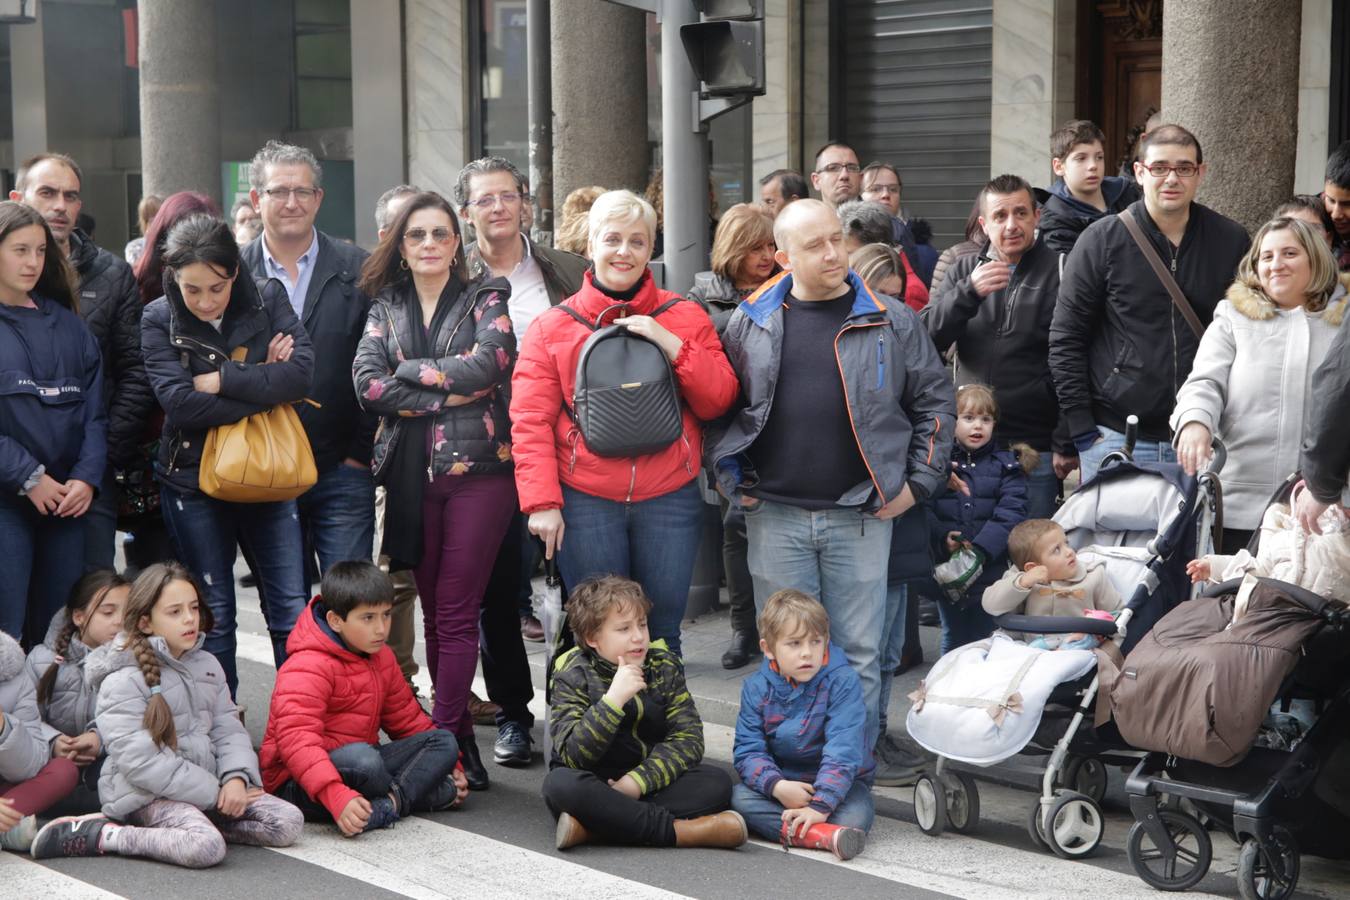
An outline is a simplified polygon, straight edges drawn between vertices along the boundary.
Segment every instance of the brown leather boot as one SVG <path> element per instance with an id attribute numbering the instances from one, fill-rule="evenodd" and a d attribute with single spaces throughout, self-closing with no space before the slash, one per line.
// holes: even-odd
<path id="1" fill-rule="evenodd" d="M 800 837 L 788 835 L 786 822 L 780 837 L 785 846 L 824 850 L 831 852 L 842 860 L 848 860 L 861 853 L 865 846 L 866 832 L 857 828 L 826 823 L 820 823 L 811 827 L 804 836 Z"/>
<path id="2" fill-rule="evenodd" d="M 496 704 L 481 698 L 471 691 L 469 696 L 468 709 L 475 725 L 492 726 L 496 724 L 496 714 L 502 709 Z"/>
<path id="3" fill-rule="evenodd" d="M 591 842 L 591 835 L 578 820 L 569 814 L 564 812 L 559 816 L 555 833 L 555 846 L 557 850 L 565 850 L 577 845 Z"/>
<path id="4" fill-rule="evenodd" d="M 745 821 L 739 813 L 729 810 L 723 812 L 691 819 L 677 819 L 674 823 L 677 847 L 697 847 L 733 849 L 744 844 L 748 838 L 748 831 Z"/>

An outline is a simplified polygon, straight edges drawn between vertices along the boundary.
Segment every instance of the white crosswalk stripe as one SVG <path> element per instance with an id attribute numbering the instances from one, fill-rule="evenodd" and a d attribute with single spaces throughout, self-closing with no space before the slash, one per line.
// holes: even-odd
<path id="1" fill-rule="evenodd" d="M 6 852 L 0 852 L 0 894 L 7 898 L 61 898 L 65 900 L 117 900 L 120 896 L 32 861 L 28 857 Z"/>

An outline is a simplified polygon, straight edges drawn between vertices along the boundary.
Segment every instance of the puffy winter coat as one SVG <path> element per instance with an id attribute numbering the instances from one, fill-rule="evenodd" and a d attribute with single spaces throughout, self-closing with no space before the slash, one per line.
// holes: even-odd
<path id="1" fill-rule="evenodd" d="M 242 778 L 249 787 L 262 787 L 257 758 L 226 684 L 224 673 L 214 655 L 202 649 L 206 635 L 200 635 L 195 646 L 175 660 L 161 636 L 147 638 L 160 666 L 162 694 L 172 712 L 177 738 L 177 749 L 156 744 L 142 722 L 152 695 L 134 655 L 124 646 L 125 634 L 89 653 L 85 666 L 87 682 L 98 693 L 96 722 L 107 754 L 98 785 L 103 814 L 119 821 L 158 798 L 187 803 L 205 811 L 214 807 L 221 787 L 232 778 Z"/>
<path id="2" fill-rule="evenodd" d="M 1302 307 L 1282 311 L 1261 292 L 1236 281 L 1219 304 L 1197 351 L 1189 377 L 1178 393 L 1170 424 L 1177 435 L 1188 423 L 1199 422 L 1223 440 L 1229 456 L 1221 474 L 1225 526 L 1252 531 L 1259 526 L 1269 498 L 1287 476 L 1297 470 L 1305 424 L 1314 406 L 1324 401 L 1311 391 L 1313 373 L 1324 360 L 1345 314 L 1347 298 L 1342 286 L 1321 313 L 1307 313 Z"/>
<path id="3" fill-rule="evenodd" d="M 1099 219 L 1119 212 L 1140 198 L 1140 192 L 1136 182 L 1116 175 L 1102 179 L 1101 188 L 1107 209 L 1100 210 L 1075 198 L 1063 180 L 1055 182 L 1049 191 L 1036 189 L 1035 194 L 1042 212 L 1038 228 L 1041 239 L 1054 254 L 1069 254 L 1083 230 Z"/>
<path id="4" fill-rule="evenodd" d="M 165 415 L 156 468 L 157 477 L 181 491 L 198 491 L 198 469 L 207 431 L 216 425 L 230 424 L 281 403 L 295 403 L 308 397 L 315 356 L 308 335 L 299 323 L 279 281 L 266 282 L 261 289 L 243 272 L 235 281 L 220 331 L 189 312 L 170 273 L 165 273 L 165 295 L 147 306 L 142 320 L 142 345 L 148 377 Z M 295 341 L 290 361 L 265 364 L 269 342 L 276 333 L 289 334 Z M 222 376 L 218 395 L 195 391 L 194 376 L 217 371 Z M 231 351 L 242 346 L 248 351 L 244 362 L 231 362 Z"/>
<path id="5" fill-rule="evenodd" d="M 72 312 L 54 301 L 35 296 L 36 310 L 0 305 L 0 493 L 5 499 L 1 502 L 29 505 L 21 493 L 26 482 L 41 464 L 55 481 L 78 479 L 98 488 L 102 483 L 106 464 L 106 417 L 103 395 L 101 357 L 96 342 L 83 322 Z"/>
<path id="6" fill-rule="evenodd" d="M 872 478 L 855 486 L 839 499 L 839 506 L 876 510 L 899 495 L 908 482 L 918 500 L 931 496 L 946 479 L 954 417 L 954 395 L 951 381 L 917 315 L 895 299 L 873 293 L 852 270 L 847 276 L 856 293 L 854 305 L 835 339 L 835 355 L 858 448 Z M 728 355 L 741 381 L 742 397 L 732 412 L 710 430 L 708 462 L 726 496 L 736 496 L 742 486 L 754 483 L 754 470 L 745 454 L 767 423 L 782 361 L 782 307 L 793 285 L 790 272 L 768 282 L 739 306 L 724 334 Z"/>
<path id="7" fill-rule="evenodd" d="M 1350 475 L 1350 328 L 1340 327 L 1322 364 L 1314 372 L 1310 394 L 1318 400 L 1309 417 L 1305 429 L 1305 438 L 1300 457 L 1300 467 L 1310 492 L 1317 500 L 1328 503 L 1341 502 L 1350 505 L 1350 491 L 1347 487 L 1347 479 Z"/>
<path id="8" fill-rule="evenodd" d="M 671 493 L 689 482 L 697 474 L 702 449 L 703 423 L 723 414 L 735 399 L 738 384 L 708 314 L 693 302 L 679 302 L 661 314 L 656 321 L 684 342 L 672 365 L 682 399 L 683 437 L 662 450 L 639 457 L 607 459 L 592 452 L 562 404 L 572 404 L 579 353 L 592 332 L 559 307 L 547 310 L 532 322 L 512 379 L 511 420 L 517 484 L 521 509 L 525 514 L 563 507 L 561 484 L 606 500 L 638 502 Z M 594 286 L 592 273 L 587 271 L 582 289 L 564 302 L 592 322 L 616 302 Z M 658 289 L 647 271 L 635 296 L 627 305 L 630 315 L 646 315 L 678 295 Z"/>
<path id="9" fill-rule="evenodd" d="M 744 785 L 770 798 L 775 785 L 783 779 L 813 784 L 814 794 L 809 806 L 828 815 L 841 803 L 857 779 L 869 784 L 875 767 L 872 754 L 865 741 L 866 710 L 859 676 L 853 671 L 842 648 L 830 644 L 823 665 L 812 679 L 801 684 L 782 676 L 773 660 L 763 659 L 758 670 L 743 682 L 735 733 L 733 763 Z"/>
<path id="10" fill-rule="evenodd" d="M 381 295 L 372 305 L 364 336 L 358 346 L 353 369 L 355 388 L 365 409 L 381 415 L 373 452 L 373 467 L 379 480 L 404 429 L 400 427 L 405 418 L 431 415 L 435 418 L 427 437 L 431 443 L 428 463 L 435 474 L 492 474 L 510 470 L 512 451 L 507 405 L 501 390 L 508 382 L 516 354 L 516 342 L 508 310 L 510 284 L 505 278 L 459 286 L 450 313 L 443 317 L 437 333 L 430 338 L 433 358 L 412 358 L 410 305 L 419 302 L 410 284 Z M 478 396 L 474 402 L 457 406 L 444 406 L 451 395 Z"/>
<path id="11" fill-rule="evenodd" d="M 985 591 L 981 600 L 983 608 L 992 615 L 1015 613 L 1031 616 L 1081 616 L 1085 610 L 1116 611 L 1123 601 L 1108 577 L 1105 563 L 1098 561 L 1089 566 L 1079 561 L 1073 579 L 1034 585 L 1030 588 L 1024 588 L 1016 581 L 1022 573 L 1011 567 L 1004 572 L 1001 578 Z"/>
<path id="12" fill-rule="evenodd" d="M 51 757 L 50 743 L 57 735 L 56 731 L 44 723 L 40 715 L 36 698 L 36 684 L 25 664 L 25 657 L 17 641 L 0 630 L 0 781 L 12 784 L 25 781 L 35 776 Z"/>
<path id="13" fill-rule="evenodd" d="M 1060 286 L 1058 259 L 1039 239 L 1023 256 L 1015 268 L 1008 287 L 983 297 L 973 287 L 971 277 L 979 258 L 975 256 L 960 257 L 951 264 L 942 283 L 934 290 L 932 300 L 920 315 L 940 354 L 955 345 L 957 352 L 957 385 L 975 382 L 993 385 L 999 400 L 1000 414 L 999 431 L 1005 440 L 1025 442 L 1036 449 L 1075 453 L 1067 427 L 1059 428 L 1059 408 L 1048 362 L 1050 326 Z"/>
<path id="14" fill-rule="evenodd" d="M 1074 441 L 1096 434 L 1098 424 L 1123 432 L 1127 415 L 1138 415 L 1140 438 L 1160 442 L 1171 438 L 1167 423 L 1178 391 L 1189 372 L 1199 342 L 1118 216 L 1107 216 L 1087 227 L 1067 260 L 1050 331 L 1049 361 L 1063 417 Z M 1142 200 L 1128 208 L 1172 274 L 1201 322 L 1206 325 L 1251 241 L 1241 225 L 1195 202 L 1180 246 L 1174 249 L 1151 219 Z"/>
<path id="15" fill-rule="evenodd" d="M 967 595 L 978 602 L 986 588 L 997 580 L 1008 568 L 1007 543 L 1011 529 L 1026 519 L 1026 476 L 1015 451 L 998 449 L 998 434 L 974 452 L 956 446 L 951 461 L 951 471 L 960 477 L 970 489 L 970 496 L 945 488 L 930 501 L 932 542 L 940 560 L 948 557 L 945 541 L 948 532 L 957 531 L 985 554 L 982 575 L 967 589 Z"/>
<path id="16" fill-rule="evenodd" d="M 724 332 L 732 314 L 743 298 L 730 279 L 708 271 L 695 274 L 694 286 L 687 293 L 687 299 L 698 303 L 708 313 L 719 336 Z"/>
<path id="17" fill-rule="evenodd" d="M 646 687 L 620 710 L 604 697 L 616 673 L 616 667 L 587 648 L 572 648 L 556 661 L 550 716 L 551 749 L 550 768 L 565 767 L 587 770 L 606 780 L 631 775 L 646 796 L 666 787 L 702 760 L 704 748 L 703 725 L 688 688 L 679 659 L 660 641 L 652 642 L 642 666 Z"/>
<path id="18" fill-rule="evenodd" d="M 107 437 L 108 465 L 122 469 L 135 463 L 140 455 L 140 439 L 146 418 L 157 406 L 145 374 L 140 343 L 140 324 L 143 306 L 131 267 L 119 257 L 99 247 L 77 228 L 70 235 L 70 260 L 79 277 L 79 312 L 99 346 L 103 362 L 104 398 L 108 414 Z"/>
<path id="19" fill-rule="evenodd" d="M 54 648 L 57 638 L 68 620 L 64 608 L 54 616 L 43 643 L 34 646 L 28 654 L 27 665 L 34 682 L 39 682 L 53 664 L 59 666 L 48 701 L 40 705 L 42 717 L 50 725 L 64 734 L 73 737 L 96 729 L 95 717 L 97 694 L 85 679 L 85 663 L 91 651 L 76 634 L 71 636 L 62 662 L 58 663 Z"/>

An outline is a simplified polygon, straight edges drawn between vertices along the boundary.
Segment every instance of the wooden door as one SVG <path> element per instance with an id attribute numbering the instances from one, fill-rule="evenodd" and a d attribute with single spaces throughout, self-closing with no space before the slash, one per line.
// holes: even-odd
<path id="1" fill-rule="evenodd" d="M 1087 108 L 1080 102 L 1080 113 L 1100 124 L 1106 136 L 1105 154 L 1112 171 L 1126 159 L 1149 117 L 1161 109 L 1162 57 L 1162 0 L 1104 0 L 1079 11 L 1092 17 L 1091 27 L 1080 31 L 1080 64 L 1091 68 L 1079 82 L 1090 86 Z"/>

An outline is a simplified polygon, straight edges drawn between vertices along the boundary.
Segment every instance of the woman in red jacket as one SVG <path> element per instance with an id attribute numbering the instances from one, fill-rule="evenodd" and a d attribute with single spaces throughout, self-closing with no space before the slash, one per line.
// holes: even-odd
<path id="1" fill-rule="evenodd" d="M 649 625 L 652 640 L 664 639 L 675 654 L 680 652 L 680 630 L 700 534 L 702 501 L 696 479 L 701 459 L 702 423 L 725 413 L 740 389 L 707 313 L 695 302 L 678 302 L 655 318 L 649 314 L 678 295 L 657 289 L 648 267 L 656 225 L 655 212 L 647 202 L 628 191 L 609 191 L 597 199 L 589 214 L 591 270 L 586 273 L 581 290 L 564 303 L 593 323 L 607 308 L 622 304 L 602 324 L 619 324 L 657 344 L 671 360 L 682 401 L 683 437 L 657 452 L 630 458 L 601 457 L 592 452 L 563 406 L 571 407 L 578 356 L 591 331 L 561 308 L 551 309 L 540 315 L 526 332 L 512 381 L 511 422 L 517 486 L 522 511 L 529 516 L 529 530 L 543 539 L 547 557 L 557 551 L 563 581 L 571 587 L 592 576 L 613 573 L 639 581 L 653 602 Z"/>

